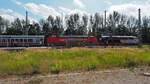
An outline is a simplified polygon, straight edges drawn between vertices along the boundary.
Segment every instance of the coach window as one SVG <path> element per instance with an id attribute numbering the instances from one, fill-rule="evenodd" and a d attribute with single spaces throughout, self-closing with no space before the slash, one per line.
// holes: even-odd
<path id="1" fill-rule="evenodd" d="M 1 38 L 0 40 L 1 44 L 3 41 Z"/>
<path id="2" fill-rule="evenodd" d="M 40 42 L 40 39 L 36 39 L 36 42 Z"/>
<path id="3" fill-rule="evenodd" d="M 33 42 L 33 40 L 31 39 L 29 39 L 29 42 Z"/>
<path id="4" fill-rule="evenodd" d="M 20 39 L 20 42 L 23 42 L 23 39 Z"/>
<path id="5" fill-rule="evenodd" d="M 40 38 L 39 41 L 43 41 L 44 40 Z"/>
<path id="6" fill-rule="evenodd" d="M 27 42 L 27 39 L 24 39 L 24 42 Z"/>
<path id="7" fill-rule="evenodd" d="M 19 42 L 21 42 L 21 39 L 19 39 Z"/>
<path id="8" fill-rule="evenodd" d="M 8 39 L 8 42 L 10 42 L 10 39 Z"/>
<path id="9" fill-rule="evenodd" d="M 17 39 L 17 42 L 20 42 L 20 39 Z"/>
<path id="10" fill-rule="evenodd" d="M 35 39 L 33 39 L 33 42 L 37 42 L 37 40 Z"/>
<path id="11" fill-rule="evenodd" d="M 11 39 L 11 42 L 14 42 L 14 39 Z"/>
<path id="12" fill-rule="evenodd" d="M 18 39 L 19 44 L 21 41 L 21 39 Z"/>
<path id="13" fill-rule="evenodd" d="M 38 39 L 34 39 L 34 42 L 38 42 Z"/>
<path id="14" fill-rule="evenodd" d="M 14 42 L 16 42 L 16 39 L 14 39 Z"/>
<path id="15" fill-rule="evenodd" d="M 16 39 L 16 42 L 19 42 L 19 39 Z"/>
<path id="16" fill-rule="evenodd" d="M 2 42 L 5 42 L 5 39 L 3 39 Z"/>

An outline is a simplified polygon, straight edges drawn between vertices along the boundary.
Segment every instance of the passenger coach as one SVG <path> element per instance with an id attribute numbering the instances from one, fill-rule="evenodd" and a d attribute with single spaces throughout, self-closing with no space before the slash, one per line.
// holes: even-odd
<path id="1" fill-rule="evenodd" d="M 0 38 L 0 47 L 23 47 L 32 46 L 30 47 L 35 46 L 40 46 L 44 45 L 44 36 L 27 36 L 29 35 L 23 36 L 19 36 L 5 35 L 1 35 Z"/>

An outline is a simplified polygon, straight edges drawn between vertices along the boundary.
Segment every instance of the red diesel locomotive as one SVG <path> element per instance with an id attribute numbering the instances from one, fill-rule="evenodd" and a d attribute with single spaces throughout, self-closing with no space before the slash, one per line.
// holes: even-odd
<path id="1" fill-rule="evenodd" d="M 99 45 L 98 39 L 94 36 L 57 36 L 53 35 L 49 37 L 48 36 L 47 42 L 47 46 L 65 46 L 69 40 L 75 40 L 73 41 L 77 40 L 81 40 L 84 41 L 84 45 Z"/>

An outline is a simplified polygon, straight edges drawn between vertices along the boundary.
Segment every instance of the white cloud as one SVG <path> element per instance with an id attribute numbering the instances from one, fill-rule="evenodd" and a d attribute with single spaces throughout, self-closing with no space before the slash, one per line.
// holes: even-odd
<path id="1" fill-rule="evenodd" d="M 16 12 L 12 13 L 13 16 L 21 19 L 25 19 L 25 16 L 22 15 Z"/>
<path id="2" fill-rule="evenodd" d="M 82 2 L 81 0 L 73 0 L 74 4 L 80 8 L 85 8 L 85 6 Z"/>
<path id="3" fill-rule="evenodd" d="M 35 15 L 40 16 L 44 18 L 46 18 L 50 15 L 54 16 L 58 16 L 62 15 L 59 13 L 53 8 L 44 4 L 40 4 L 30 3 L 26 3 L 28 4 L 24 4 L 24 8 L 29 11 Z"/>
<path id="4" fill-rule="evenodd" d="M 2 11 L 4 13 L 12 13 L 14 11 L 10 9 L 2 9 L 4 8 L 0 9 L 0 11 Z"/>
<path id="5" fill-rule="evenodd" d="M 86 12 L 78 9 L 74 9 L 74 10 L 63 7 L 58 7 L 57 11 L 55 8 L 54 8 L 50 6 L 43 4 L 29 3 L 23 4 L 20 2 L 16 0 L 11 0 L 13 1 L 18 5 L 22 6 L 23 8 L 24 6 L 24 9 L 39 17 L 41 17 L 45 19 L 47 19 L 49 15 L 52 15 L 53 17 L 65 15 L 68 15 L 72 14 L 77 13 L 82 16 L 82 15 L 87 14 L 89 13 Z M 83 3 L 82 4 L 81 0 L 74 0 L 74 3 L 81 8 L 84 8 L 85 7 Z M 20 15 L 16 15 L 18 14 L 16 12 L 14 16 L 20 16 L 18 17 L 24 18 L 24 17 Z"/>
<path id="6" fill-rule="evenodd" d="M 63 7 L 59 7 L 59 12 L 67 14 L 66 13 L 72 12 L 71 11 L 73 10 Z"/>
<path id="7" fill-rule="evenodd" d="M 25 16 L 24 16 L 19 13 L 15 12 L 11 14 L 13 15 L 12 16 L 15 18 L 24 19 L 25 21 Z M 29 17 L 30 22 L 32 23 L 34 20 L 34 22 L 38 22 L 36 19 Z"/>
<path id="8" fill-rule="evenodd" d="M 28 3 L 24 5 L 25 9 L 26 9 L 35 15 L 42 17 L 45 19 L 50 15 L 54 16 L 54 17 L 58 16 L 62 16 L 62 13 L 64 15 L 68 15 L 76 13 L 79 13 L 81 16 L 85 14 L 89 14 L 87 12 L 77 9 L 72 10 L 64 7 L 58 7 L 58 8 L 57 12 L 56 9 L 52 7 L 48 6 L 44 4 L 38 4 L 40 5 L 33 3 Z"/>
<path id="9" fill-rule="evenodd" d="M 18 5 L 22 5 L 22 3 L 16 0 L 11 0 Z"/>
<path id="10" fill-rule="evenodd" d="M 63 20 L 64 28 L 66 28 L 65 25 L 66 24 L 65 21 L 65 17 L 63 16 L 68 16 L 69 15 L 78 13 L 81 17 L 84 15 L 88 15 L 90 14 L 86 12 L 81 10 L 77 9 L 72 10 L 64 7 L 59 7 L 59 11 L 62 15 Z"/>
<path id="11" fill-rule="evenodd" d="M 142 16 L 150 16 L 150 12 L 149 7 L 150 9 L 150 4 L 146 3 L 141 4 L 143 3 L 139 4 L 141 3 L 134 3 L 136 2 L 132 3 L 118 5 L 112 5 L 108 10 L 108 12 L 112 13 L 110 12 L 114 11 L 118 11 L 120 13 L 125 14 L 129 16 L 139 17 L 138 16 L 138 10 L 140 7 Z"/>
<path id="12" fill-rule="evenodd" d="M 64 7 L 59 7 L 59 12 L 64 13 L 62 14 L 68 15 L 77 13 L 82 16 L 85 14 L 87 15 L 89 14 L 85 11 L 77 9 L 72 10 Z"/>
<path id="13" fill-rule="evenodd" d="M 1 16 L 6 19 L 12 21 L 10 22 L 15 21 L 13 20 L 17 18 L 21 19 L 25 19 L 25 16 L 24 16 L 17 12 L 12 11 L 14 10 L 8 9 L 0 9 L 3 13 L 4 14 L 0 14 L 0 16 Z M 33 18 L 29 17 L 30 21 L 32 22 L 34 22 L 32 21 L 37 22 L 37 20 Z"/>
<path id="14" fill-rule="evenodd" d="M 112 5 L 112 2 L 108 1 L 105 0 L 104 3 L 110 5 Z"/>
<path id="15" fill-rule="evenodd" d="M 85 15 L 83 14 L 89 14 L 85 11 L 84 11 L 77 9 L 72 10 L 69 14 L 73 14 L 77 13 L 81 16 Z"/>

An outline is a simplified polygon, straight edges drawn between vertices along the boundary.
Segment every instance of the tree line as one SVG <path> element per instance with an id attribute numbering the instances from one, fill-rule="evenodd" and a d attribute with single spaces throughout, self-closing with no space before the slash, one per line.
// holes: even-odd
<path id="1" fill-rule="evenodd" d="M 27 35 L 25 34 L 32 35 L 43 35 L 47 36 L 54 35 L 92 35 L 96 36 L 107 35 L 112 35 L 131 36 L 140 36 L 143 43 L 150 43 L 150 18 L 145 16 L 142 19 L 140 27 L 139 26 L 139 20 L 132 16 L 127 16 L 114 11 L 113 13 L 109 14 L 107 18 L 106 19 L 106 24 L 104 17 L 98 13 L 96 13 L 93 15 L 85 15 L 87 14 L 82 15 L 82 16 L 77 13 L 69 15 L 66 15 L 64 19 L 58 16 L 54 17 L 50 15 L 47 19 L 42 19 L 38 22 L 32 22 L 32 24 L 30 24 L 26 25 L 26 21 L 22 19 L 17 18 L 12 22 L 3 18 L 0 15 L 0 35 Z M 29 24 L 29 21 L 28 22 Z"/>

